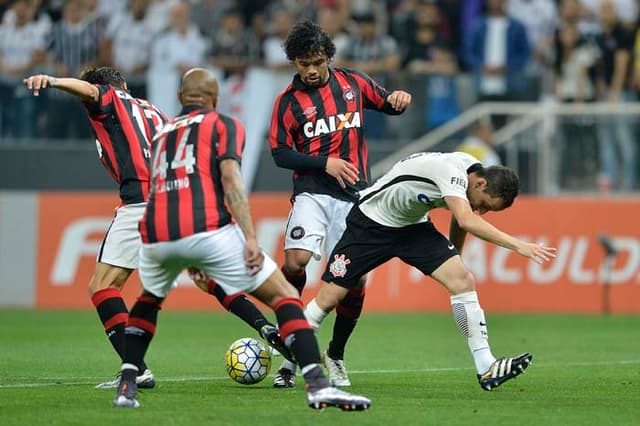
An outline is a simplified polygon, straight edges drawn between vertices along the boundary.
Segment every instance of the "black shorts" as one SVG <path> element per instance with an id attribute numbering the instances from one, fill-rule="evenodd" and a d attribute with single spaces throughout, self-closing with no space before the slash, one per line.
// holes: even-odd
<path id="1" fill-rule="evenodd" d="M 372 220 L 363 214 L 356 204 L 351 210 L 347 218 L 347 227 L 330 256 L 322 280 L 350 289 L 356 287 L 360 278 L 378 266 L 395 257 L 429 275 L 448 259 L 458 254 L 457 250 L 450 241 L 437 230 L 431 222 L 422 223 L 401 228 L 396 228 L 384 226 Z"/>

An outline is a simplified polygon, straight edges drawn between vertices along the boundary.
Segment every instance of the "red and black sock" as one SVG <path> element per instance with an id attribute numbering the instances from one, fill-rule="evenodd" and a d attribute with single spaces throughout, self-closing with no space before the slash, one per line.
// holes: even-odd
<path id="1" fill-rule="evenodd" d="M 106 334 L 112 345 L 122 360 L 124 352 L 124 333 L 125 327 L 129 314 L 121 294 L 120 290 L 114 287 L 108 287 L 94 293 L 91 298 L 94 305 L 105 330 Z"/>
<path id="2" fill-rule="evenodd" d="M 313 329 L 306 319 L 303 312 L 302 303 L 299 299 L 293 298 L 284 298 L 275 304 L 274 308 L 278 321 L 281 338 L 290 349 L 301 368 L 311 364 L 317 364 L 321 362 L 320 354 L 316 338 Z"/>
<path id="3" fill-rule="evenodd" d="M 365 292 L 364 287 L 360 288 L 351 289 L 343 300 L 336 306 L 336 317 L 333 330 L 333 336 L 328 348 L 328 354 L 330 358 L 344 360 L 344 352 L 346 344 L 354 329 L 360 316 L 362 311 Z"/>
<path id="4" fill-rule="evenodd" d="M 297 289 L 299 294 L 302 295 L 302 292 L 306 284 L 307 276 L 306 278 L 306 273 L 305 269 L 301 274 L 295 275 L 288 273 L 284 266 L 282 266 L 281 269 L 286 279 Z"/>
<path id="5" fill-rule="evenodd" d="M 214 280 L 209 280 L 209 293 L 215 296 L 223 307 L 237 316 L 252 327 L 259 332 L 264 325 L 270 324 L 263 314 L 245 294 L 239 293 L 228 295 L 225 292 Z"/>
<path id="6" fill-rule="evenodd" d="M 143 365 L 143 360 L 150 343 L 155 333 L 158 313 L 162 299 L 158 298 L 149 294 L 144 294 L 138 298 L 131 310 L 125 330 L 125 352 L 123 358 L 123 363 L 133 364 L 137 366 Z M 141 374 L 144 370 L 139 371 Z"/>

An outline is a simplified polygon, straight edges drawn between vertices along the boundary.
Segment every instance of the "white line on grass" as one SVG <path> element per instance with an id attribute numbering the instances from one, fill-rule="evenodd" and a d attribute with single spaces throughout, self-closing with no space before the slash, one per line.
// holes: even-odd
<path id="1" fill-rule="evenodd" d="M 63 381 L 67 378 L 42 377 L 53 382 L 26 383 L 18 383 L 0 384 L 0 389 L 23 388 L 51 387 L 56 386 L 70 386 L 93 385 L 102 378 L 94 377 L 82 377 L 83 381 Z M 350 370 L 348 374 L 387 374 L 410 373 L 436 372 L 469 370 L 469 367 L 444 367 L 442 368 L 408 369 L 368 370 L 364 371 Z M 640 364 L 640 359 L 634 360 L 603 361 L 587 362 L 576 362 L 561 364 L 535 364 L 535 368 L 570 367 L 587 367 L 613 365 L 625 365 Z M 166 383 L 193 382 L 226 380 L 229 379 L 225 376 L 187 376 L 183 377 L 162 377 L 161 382 Z M 21 377 L 13 377 L 13 379 L 18 379 Z"/>

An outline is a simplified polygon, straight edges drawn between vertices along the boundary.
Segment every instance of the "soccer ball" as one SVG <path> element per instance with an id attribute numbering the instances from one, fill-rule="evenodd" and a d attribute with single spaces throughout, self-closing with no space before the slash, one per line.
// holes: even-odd
<path id="1" fill-rule="evenodd" d="M 263 380 L 269 373 L 271 366 L 271 355 L 267 348 L 259 341 L 253 338 L 242 338 L 232 343 L 226 353 L 226 370 L 229 376 L 235 381 L 242 384 L 254 384 Z"/>

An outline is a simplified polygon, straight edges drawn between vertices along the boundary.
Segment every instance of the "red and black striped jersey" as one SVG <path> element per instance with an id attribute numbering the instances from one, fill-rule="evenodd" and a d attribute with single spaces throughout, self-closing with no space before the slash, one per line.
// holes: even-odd
<path id="1" fill-rule="evenodd" d="M 148 200 L 150 177 L 149 172 L 149 164 L 152 139 L 167 120 L 164 114 L 154 106 L 145 100 L 132 97 L 127 91 L 108 85 L 97 85 L 99 92 L 99 99 L 97 103 L 85 103 L 96 139 L 96 145 L 100 159 L 114 181 L 118 183 L 120 196 L 123 204 L 141 203 Z"/>
<path id="2" fill-rule="evenodd" d="M 219 162 L 225 159 L 233 159 L 240 162 L 245 140 L 245 131 L 243 125 L 236 119 L 194 105 L 184 106 L 179 116 L 169 122 L 158 134 L 154 140 L 151 167 L 151 192 L 144 216 L 140 223 L 140 231 L 143 242 L 148 243 L 176 240 L 197 233 L 215 230 L 232 222 L 232 217 L 225 205 Z"/>
<path id="3" fill-rule="evenodd" d="M 370 172 L 368 162 L 368 152 L 363 133 L 363 109 L 372 109 L 391 114 L 399 114 L 386 102 L 389 92 L 364 73 L 344 68 L 330 68 L 330 78 L 324 86 L 314 88 L 306 86 L 297 73 L 290 85 L 277 97 L 272 113 L 269 138 L 272 155 L 278 166 L 293 169 L 294 195 L 303 192 L 328 194 L 340 199 L 351 200 L 357 199 L 357 191 L 368 186 Z M 360 180 L 354 187 L 340 188 L 337 180 L 325 172 L 326 161 L 328 157 L 334 157 L 349 161 L 360 170 Z"/>

